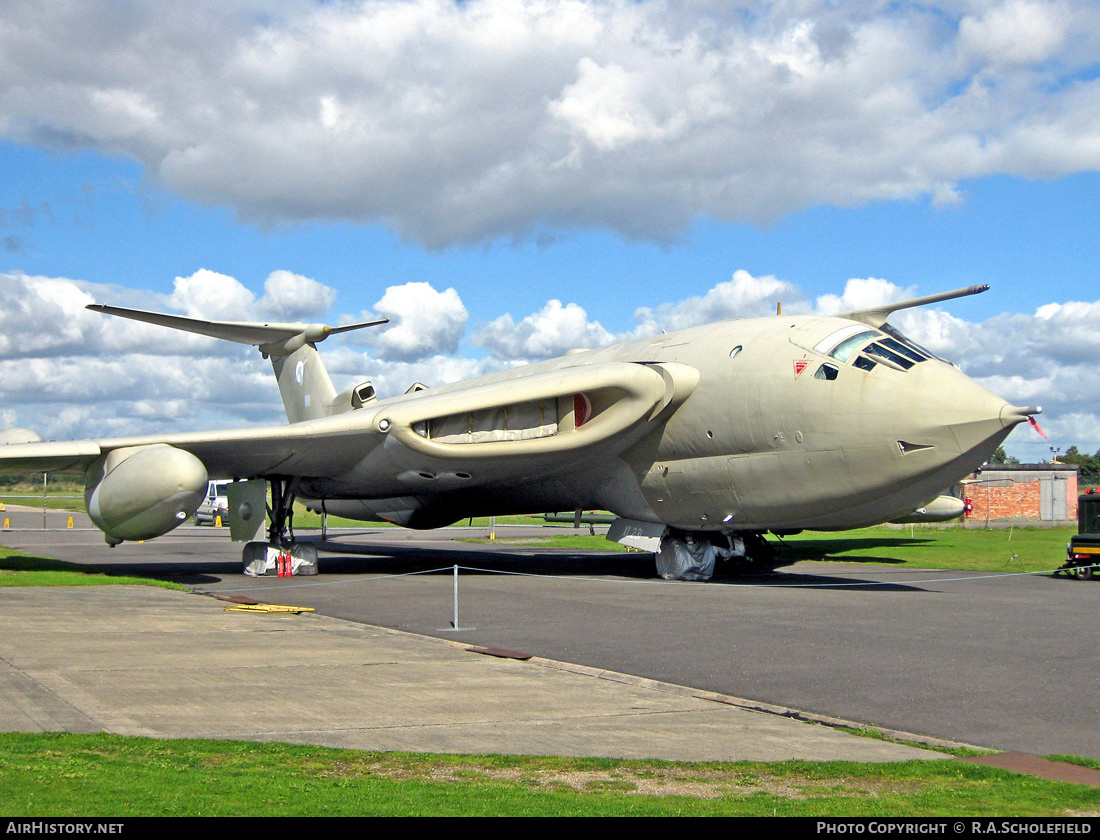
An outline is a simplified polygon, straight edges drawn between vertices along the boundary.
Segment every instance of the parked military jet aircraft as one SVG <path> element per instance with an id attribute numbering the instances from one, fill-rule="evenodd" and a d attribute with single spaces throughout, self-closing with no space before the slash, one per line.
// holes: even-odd
<path id="1" fill-rule="evenodd" d="M 834 316 L 782 316 L 714 323 L 597 349 L 432 389 L 416 384 L 401 396 L 378 400 L 369 381 L 337 394 L 315 346 L 330 335 L 383 322 L 331 328 L 323 325 L 213 322 L 100 305 L 93 310 L 256 346 L 272 363 L 289 421 L 287 425 L 213 432 L 0 445 L 0 472 L 39 471 L 85 473 L 87 510 L 110 544 L 162 536 L 190 517 L 204 498 L 209 478 L 251 481 L 264 495 L 231 499 L 230 527 L 255 533 L 270 484 L 268 540 L 245 551 L 281 547 L 316 556 L 312 545 L 293 540 L 291 506 L 297 497 L 317 509 L 364 521 L 385 520 L 414 528 L 435 528 L 475 515 L 605 508 L 618 516 L 609 537 L 657 551 L 708 544 L 741 559 L 761 556 L 764 533 L 852 529 L 911 515 L 983 463 L 1014 427 L 1042 410 L 1008 404 L 885 323 L 894 311 L 983 292 L 988 286 L 977 286 Z"/>

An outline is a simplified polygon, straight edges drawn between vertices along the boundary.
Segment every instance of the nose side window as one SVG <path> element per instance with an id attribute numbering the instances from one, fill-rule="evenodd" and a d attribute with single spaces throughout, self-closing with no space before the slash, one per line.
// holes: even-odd
<path id="1" fill-rule="evenodd" d="M 868 357 L 862 355 L 857 357 L 853 365 L 855 367 L 867 371 L 872 370 L 876 365 L 876 363 Z"/>

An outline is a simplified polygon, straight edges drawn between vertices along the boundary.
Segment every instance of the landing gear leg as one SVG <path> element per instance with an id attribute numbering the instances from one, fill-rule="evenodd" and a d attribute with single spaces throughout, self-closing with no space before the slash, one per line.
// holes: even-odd
<path id="1" fill-rule="evenodd" d="M 295 477 L 288 480 L 279 478 L 270 479 L 271 491 L 271 503 L 268 507 L 268 513 L 270 520 L 270 525 L 268 529 L 268 543 L 274 546 L 284 547 L 294 543 L 293 528 L 293 504 L 300 481 L 300 477 Z"/>
<path id="2" fill-rule="evenodd" d="M 749 532 L 737 532 L 726 535 L 728 550 L 720 550 L 721 557 L 728 561 L 728 571 L 734 574 L 756 574 L 772 572 L 776 564 L 775 552 L 773 547 L 761 533 Z"/>
<path id="3" fill-rule="evenodd" d="M 775 552 L 773 546 L 768 543 L 763 534 L 753 533 L 744 537 L 746 560 L 752 569 L 759 571 L 771 571 L 775 562 Z"/>
<path id="4" fill-rule="evenodd" d="M 243 550 L 244 573 L 251 576 L 276 574 L 280 576 L 317 574 L 317 550 L 314 544 L 295 541 L 293 531 L 293 504 L 300 481 L 298 477 L 288 479 L 280 478 L 271 478 L 271 503 L 266 507 L 270 521 L 266 542 L 249 542 Z"/>

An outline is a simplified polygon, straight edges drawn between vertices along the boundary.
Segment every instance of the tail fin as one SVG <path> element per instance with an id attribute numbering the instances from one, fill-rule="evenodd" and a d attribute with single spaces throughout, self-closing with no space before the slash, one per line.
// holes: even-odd
<path id="1" fill-rule="evenodd" d="M 270 356 L 289 423 L 293 423 L 325 416 L 327 407 L 333 402 L 336 392 L 318 351 L 312 343 L 308 343 L 286 356 Z"/>
<path id="2" fill-rule="evenodd" d="M 293 423 L 326 416 L 336 394 L 326 369 L 316 348 L 316 344 L 331 335 L 387 323 L 388 318 L 331 328 L 322 324 L 235 322 L 219 322 L 97 304 L 86 306 L 91 310 L 236 342 L 256 346 L 264 357 L 271 359 L 289 422 Z"/>

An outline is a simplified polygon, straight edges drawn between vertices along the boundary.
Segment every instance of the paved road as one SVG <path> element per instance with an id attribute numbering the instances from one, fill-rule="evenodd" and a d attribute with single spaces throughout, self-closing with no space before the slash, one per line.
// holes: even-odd
<path id="1" fill-rule="evenodd" d="M 107 549 L 96 532 L 15 531 L 0 536 L 0 542 L 44 555 L 107 566 L 116 571 L 155 571 L 212 591 L 244 590 L 271 601 L 311 606 L 331 616 L 581 664 L 951 740 L 1037 754 L 1070 753 L 1100 758 L 1099 581 L 1080 582 L 1062 578 L 903 570 L 854 564 L 800 563 L 764 577 L 699 584 L 657 582 L 644 555 L 588 555 L 534 548 L 472 545 L 381 529 L 339 534 L 321 548 L 323 574 L 313 578 L 243 578 L 236 548 L 212 531 L 186 531 L 146 544 Z M 460 632 L 452 631 L 452 580 L 450 572 L 394 577 L 412 571 L 446 568 L 454 564 L 497 572 L 537 573 L 539 578 L 463 570 L 459 580 Z"/>

